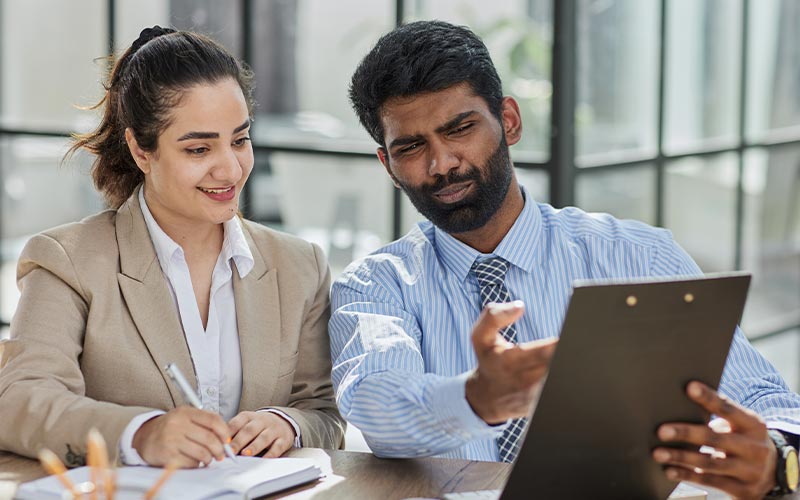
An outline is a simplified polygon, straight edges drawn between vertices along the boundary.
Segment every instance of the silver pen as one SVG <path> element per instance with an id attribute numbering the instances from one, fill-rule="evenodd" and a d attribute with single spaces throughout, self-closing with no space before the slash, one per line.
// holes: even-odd
<path id="1" fill-rule="evenodd" d="M 192 406 L 202 411 L 203 407 L 200 397 L 195 392 L 181 371 L 175 363 L 169 363 L 165 368 L 165 370 L 171 379 L 178 387 L 184 399 Z M 236 457 L 229 443 L 225 443 L 224 448 L 225 454 L 235 462 L 237 462 Z"/>

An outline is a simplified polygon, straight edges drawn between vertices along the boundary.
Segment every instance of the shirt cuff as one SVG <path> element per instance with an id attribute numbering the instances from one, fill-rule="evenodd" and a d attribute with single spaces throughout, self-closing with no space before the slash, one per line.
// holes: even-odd
<path id="1" fill-rule="evenodd" d="M 265 408 L 257 411 L 263 411 L 273 413 L 278 415 L 288 422 L 293 428 L 296 436 L 294 442 L 294 447 L 298 448 L 302 447 L 301 433 L 298 425 L 295 420 L 290 417 L 285 413 L 279 410 L 272 408 Z"/>
<path id="2" fill-rule="evenodd" d="M 124 465 L 148 465 L 133 447 L 132 442 L 135 434 L 145 422 L 157 416 L 164 414 L 165 411 L 155 410 L 150 412 L 141 414 L 133 418 L 123 431 L 119 441 L 119 448 L 121 460 Z"/>
<path id="3" fill-rule="evenodd" d="M 773 421 L 767 420 L 766 424 L 768 428 L 780 431 L 786 435 L 790 444 L 797 448 L 800 446 L 800 425 L 781 421 Z"/>
<path id="4" fill-rule="evenodd" d="M 432 389 L 432 410 L 436 415 L 437 419 L 448 432 L 466 441 L 482 438 L 495 437 L 503 431 L 510 421 L 497 425 L 491 425 L 487 423 L 475 413 L 466 398 L 466 381 L 471 376 L 471 372 L 466 372 L 458 376 L 443 378 L 440 383 L 435 384 Z"/>

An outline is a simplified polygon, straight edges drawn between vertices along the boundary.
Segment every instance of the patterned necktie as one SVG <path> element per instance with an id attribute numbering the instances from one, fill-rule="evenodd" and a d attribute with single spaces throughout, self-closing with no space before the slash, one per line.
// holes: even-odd
<path id="1" fill-rule="evenodd" d="M 508 269 L 508 262 L 498 256 L 474 262 L 471 271 L 476 277 L 480 286 L 481 303 L 484 309 L 489 302 L 501 303 L 508 302 L 512 300 L 509 292 L 504 283 L 506 273 Z M 518 418 L 511 421 L 503 433 L 497 440 L 499 454 L 501 462 L 513 462 L 517 455 L 519 440 L 527 423 L 527 418 Z M 516 330 L 513 324 L 499 331 L 508 342 L 516 343 Z"/>

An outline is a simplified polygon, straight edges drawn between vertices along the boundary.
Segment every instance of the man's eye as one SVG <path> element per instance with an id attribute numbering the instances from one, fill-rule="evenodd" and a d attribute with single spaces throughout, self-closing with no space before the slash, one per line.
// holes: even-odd
<path id="1" fill-rule="evenodd" d="M 405 147 L 400 150 L 400 153 L 407 153 L 412 151 L 418 148 L 419 145 L 420 144 L 416 143 Z"/>
<path id="2" fill-rule="evenodd" d="M 468 123 L 460 126 L 456 128 L 451 130 L 448 135 L 457 135 L 462 133 L 466 131 L 472 127 L 473 125 L 472 123 Z"/>

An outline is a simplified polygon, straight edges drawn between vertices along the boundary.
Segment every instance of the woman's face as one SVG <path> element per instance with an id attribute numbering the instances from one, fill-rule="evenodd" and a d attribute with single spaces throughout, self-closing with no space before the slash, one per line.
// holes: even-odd
<path id="1" fill-rule="evenodd" d="M 199 84 L 185 91 L 179 105 L 172 110 L 169 125 L 159 136 L 156 152 L 142 154 L 137 160 L 145 175 L 145 197 L 148 207 L 162 228 L 182 228 L 221 223 L 230 219 L 237 213 L 240 193 L 253 167 L 254 157 L 249 135 L 250 122 L 246 100 L 237 82 L 231 78 L 213 84 Z"/>

